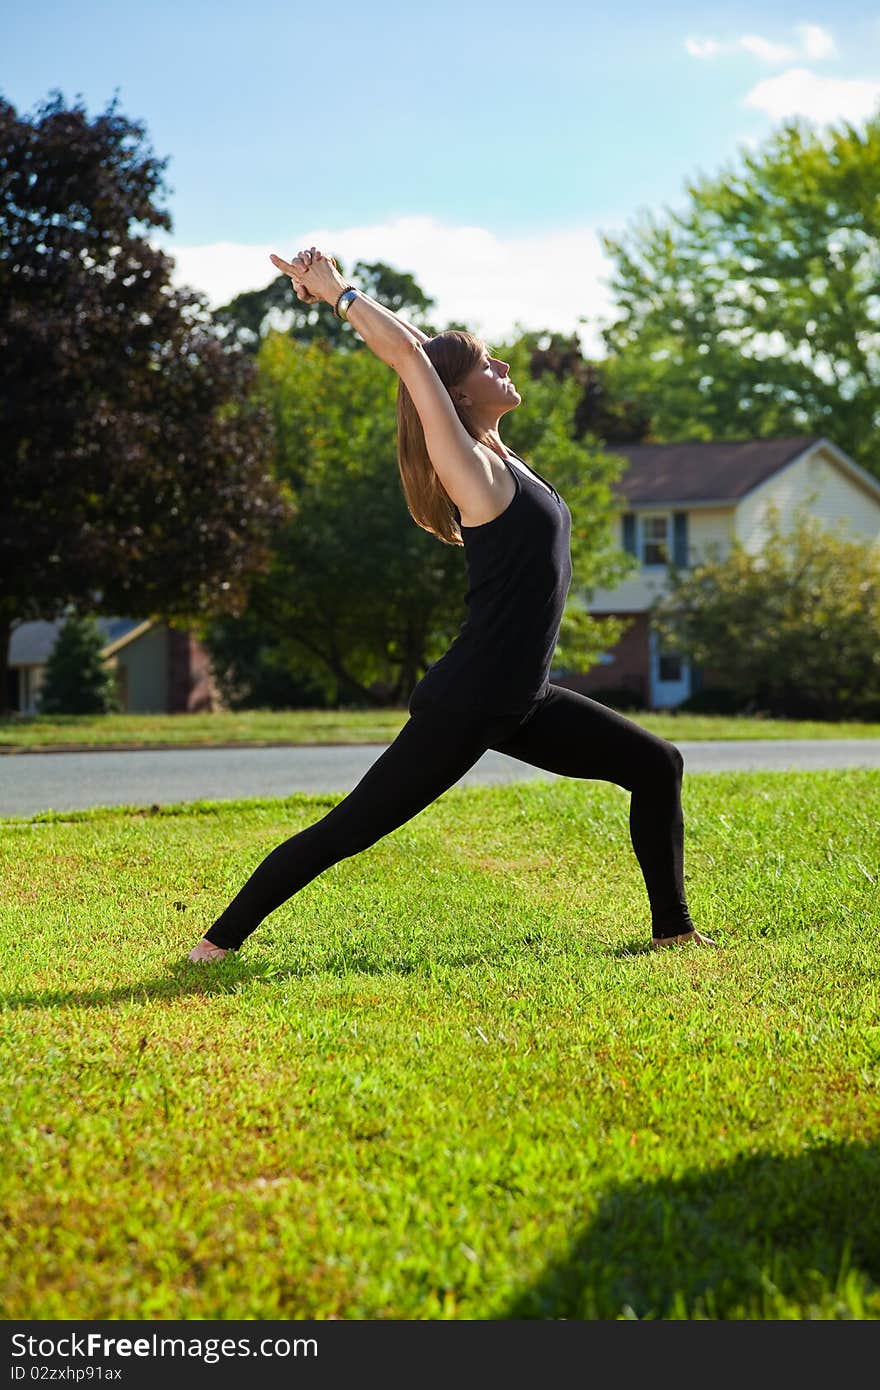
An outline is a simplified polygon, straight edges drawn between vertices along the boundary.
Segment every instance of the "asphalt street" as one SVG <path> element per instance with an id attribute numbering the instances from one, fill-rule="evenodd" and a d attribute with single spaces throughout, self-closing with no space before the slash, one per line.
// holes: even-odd
<path id="1" fill-rule="evenodd" d="M 0 755 L 0 816 L 23 816 L 46 810 L 58 811 L 127 804 L 143 806 L 201 800 L 288 796 L 298 791 L 343 793 L 349 791 L 384 749 L 381 745 L 318 746 L 22 753 Z M 831 768 L 880 768 L 880 740 L 683 741 L 678 744 L 685 758 L 685 775 L 722 771 L 775 770 L 813 770 Z M 554 775 L 497 752 L 488 751 L 461 780 L 459 784 L 494 784 L 541 778 L 556 780 Z"/>

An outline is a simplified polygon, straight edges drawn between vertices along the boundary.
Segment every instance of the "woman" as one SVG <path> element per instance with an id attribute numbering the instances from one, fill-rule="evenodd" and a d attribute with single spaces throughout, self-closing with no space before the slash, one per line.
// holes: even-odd
<path id="1" fill-rule="evenodd" d="M 407 505 L 416 523 L 448 543 L 463 545 L 468 567 L 468 617 L 450 648 L 413 689 L 407 723 L 350 794 L 320 820 L 272 850 L 188 957 L 193 961 L 218 960 L 241 945 L 265 917 L 333 863 L 367 848 L 421 811 L 455 783 L 490 748 L 557 774 L 613 782 L 631 791 L 629 830 L 651 905 L 653 946 L 715 944 L 694 929 L 685 899 L 683 875 L 682 757 L 676 747 L 587 697 L 549 683 L 548 676 L 570 580 L 570 514 L 562 497 L 501 442 L 499 422 L 522 401 L 503 363 L 470 334 L 450 330 L 430 339 L 343 280 L 332 260 L 313 247 L 288 262 L 275 255 L 270 258 L 292 280 L 300 300 L 328 303 L 398 375 L 398 460 Z"/>

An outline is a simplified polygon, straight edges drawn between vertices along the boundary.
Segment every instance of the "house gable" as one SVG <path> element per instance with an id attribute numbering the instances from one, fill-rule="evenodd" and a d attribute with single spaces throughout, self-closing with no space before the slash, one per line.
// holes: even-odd
<path id="1" fill-rule="evenodd" d="M 868 543 L 880 544 L 880 484 L 827 440 L 820 440 L 817 445 L 802 454 L 751 491 L 736 507 L 736 536 L 750 553 L 758 553 L 768 538 L 767 509 L 771 504 L 779 507 L 779 524 L 784 532 L 794 525 L 796 507 L 806 503 L 810 514 L 831 531 L 843 521 L 851 538 Z"/>

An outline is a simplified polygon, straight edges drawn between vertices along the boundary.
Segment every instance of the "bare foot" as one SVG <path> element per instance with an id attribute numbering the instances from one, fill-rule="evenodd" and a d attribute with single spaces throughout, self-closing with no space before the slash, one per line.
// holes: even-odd
<path id="1" fill-rule="evenodd" d="M 653 938 L 651 944 L 653 949 L 658 949 L 689 944 L 699 946 L 716 947 L 717 943 L 710 938 L 701 934 L 696 929 L 688 932 L 670 937 L 658 938 Z"/>
<path id="2" fill-rule="evenodd" d="M 223 959 L 227 953 L 227 949 L 219 948 L 204 937 L 190 952 L 187 959 L 192 962 L 218 961 Z"/>

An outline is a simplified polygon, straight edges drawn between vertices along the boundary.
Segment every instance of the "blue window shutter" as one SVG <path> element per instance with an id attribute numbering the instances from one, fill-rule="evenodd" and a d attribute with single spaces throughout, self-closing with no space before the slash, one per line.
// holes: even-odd
<path id="1" fill-rule="evenodd" d="M 623 546 L 624 550 L 634 555 L 637 555 L 636 538 L 636 521 L 635 514 L 631 513 L 623 513 Z"/>
<path id="2" fill-rule="evenodd" d="M 673 517 L 673 548 L 674 564 L 680 568 L 686 568 L 688 564 L 688 512 L 674 512 Z"/>

